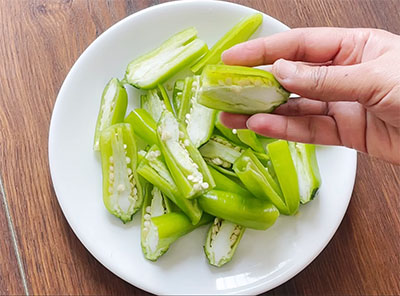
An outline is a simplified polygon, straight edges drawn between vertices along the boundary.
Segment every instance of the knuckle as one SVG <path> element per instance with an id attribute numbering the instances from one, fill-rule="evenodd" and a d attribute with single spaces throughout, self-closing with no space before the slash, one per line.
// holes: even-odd
<path id="1" fill-rule="evenodd" d="M 298 99 L 291 99 L 293 100 L 289 100 L 285 105 L 281 105 L 284 106 L 286 110 L 283 110 L 287 112 L 285 113 L 292 114 L 297 114 L 301 111 L 299 101 Z"/>
<path id="2" fill-rule="evenodd" d="M 312 87 L 317 91 L 323 91 L 326 85 L 327 80 L 329 71 L 329 67 L 325 66 L 321 66 L 319 67 L 315 67 L 311 68 L 313 69 L 311 73 L 312 75 L 311 80 L 312 78 Z"/>
<path id="3" fill-rule="evenodd" d="M 292 113 L 296 114 L 300 113 L 301 109 L 300 107 L 299 100 L 295 100 L 293 101 L 292 102 L 292 107 L 291 105 L 292 109 Z"/>
<path id="4" fill-rule="evenodd" d="M 307 123 L 307 128 L 309 132 L 309 142 L 311 143 L 315 143 L 317 134 L 316 128 L 311 119 L 312 118 L 308 118 Z"/>
<path id="5" fill-rule="evenodd" d="M 296 31 L 298 43 L 297 41 L 297 47 L 295 51 L 295 60 L 299 61 L 303 61 L 305 59 L 306 55 L 306 51 L 304 46 L 306 43 L 306 35 L 304 31 L 299 29 Z"/>

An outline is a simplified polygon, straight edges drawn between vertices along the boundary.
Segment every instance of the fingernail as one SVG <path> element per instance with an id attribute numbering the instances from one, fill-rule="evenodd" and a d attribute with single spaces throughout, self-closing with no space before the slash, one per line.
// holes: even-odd
<path id="1" fill-rule="evenodd" d="M 250 129 L 249 125 L 250 117 L 246 122 L 246 128 L 249 129 Z"/>
<path id="2" fill-rule="evenodd" d="M 246 126 L 248 130 L 249 129 L 251 130 L 253 126 L 253 122 L 254 120 L 252 115 L 246 122 Z"/>
<path id="3" fill-rule="evenodd" d="M 224 59 L 225 54 L 227 50 L 223 51 L 225 52 L 222 52 L 221 57 L 222 62 Z"/>
<path id="4" fill-rule="evenodd" d="M 281 59 L 277 61 L 276 61 L 273 66 L 273 72 L 276 77 L 281 79 L 282 80 L 286 79 L 291 78 L 295 75 L 297 71 L 297 67 L 295 63 Z"/>
<path id="5" fill-rule="evenodd" d="M 228 57 L 229 59 L 229 54 L 233 49 L 234 51 L 235 46 L 232 47 L 222 52 L 221 57 L 221 59 L 224 63 L 224 59 Z"/>

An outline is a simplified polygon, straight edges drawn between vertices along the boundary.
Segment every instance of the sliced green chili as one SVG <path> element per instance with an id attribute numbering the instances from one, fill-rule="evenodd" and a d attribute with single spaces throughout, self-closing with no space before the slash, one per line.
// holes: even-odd
<path id="1" fill-rule="evenodd" d="M 175 114 L 178 114 L 178 109 L 179 111 L 181 106 L 183 93 L 185 83 L 184 79 L 180 79 L 175 82 L 173 91 L 172 102 L 173 107 L 175 111 Z"/>
<path id="2" fill-rule="evenodd" d="M 241 226 L 260 230 L 264 230 L 273 225 L 279 215 L 279 212 L 274 205 L 267 201 L 257 199 L 251 196 L 245 196 L 235 193 L 216 190 L 211 190 L 198 198 L 200 205 L 204 211 L 214 216 L 224 219 Z"/>
<path id="3" fill-rule="evenodd" d="M 208 141 L 212 134 L 214 127 L 214 123 L 216 114 L 216 110 L 208 108 L 198 103 L 197 99 L 199 91 L 199 76 L 195 76 L 193 77 L 187 77 L 184 81 L 184 86 L 182 91 L 181 102 L 177 118 L 183 123 L 186 128 L 190 138 L 195 147 L 198 147 Z"/>
<path id="4" fill-rule="evenodd" d="M 174 35 L 159 47 L 148 53 L 132 61 L 127 67 L 125 78 L 127 82 L 135 87 L 143 89 L 150 89 L 155 88 L 159 84 L 164 82 L 170 77 L 186 66 L 190 64 L 206 53 L 208 50 L 205 42 L 196 38 L 197 34 L 197 30 L 192 27 L 178 33 Z"/>
<path id="5" fill-rule="evenodd" d="M 240 146 L 233 144 L 223 137 L 215 135 L 205 144 L 199 148 L 199 151 L 206 161 L 206 162 L 214 167 L 221 167 L 227 171 L 232 171 L 232 166 L 235 161 L 240 155 L 243 150 Z"/>
<path id="6" fill-rule="evenodd" d="M 288 142 L 283 140 L 279 140 L 269 144 L 267 147 L 268 151 L 273 167 L 281 188 L 286 205 L 290 215 L 295 214 L 298 210 L 300 199 L 299 187 L 297 174 L 292 158 L 289 147 Z"/>
<path id="7" fill-rule="evenodd" d="M 265 153 L 263 146 L 257 136 L 256 133 L 250 130 L 246 129 L 238 129 L 236 132 L 238 137 L 240 140 L 242 142 L 253 149 L 254 151 L 262 153 Z"/>
<path id="8" fill-rule="evenodd" d="M 142 209 L 141 236 L 141 244 L 143 253 L 146 259 L 154 261 L 156 260 L 168 250 L 168 246 L 157 244 L 157 238 L 154 232 L 150 231 L 152 229 L 151 224 L 151 218 L 157 217 L 166 214 L 170 212 L 170 202 L 158 188 L 147 182 L 145 189 L 145 197 Z"/>
<path id="9" fill-rule="evenodd" d="M 221 112 L 219 112 L 216 117 L 215 126 L 219 131 L 222 135 L 235 144 L 239 145 L 243 145 L 242 140 L 241 142 L 237 134 L 236 129 L 231 129 L 222 124 L 219 117 L 220 113 Z"/>
<path id="10" fill-rule="evenodd" d="M 163 111 L 167 110 L 167 106 L 166 101 L 163 100 L 163 98 L 158 89 L 153 89 L 149 91 L 148 90 L 147 94 L 141 96 L 141 108 L 145 109 L 151 116 L 154 120 L 156 122 L 158 122 L 160 118 Z"/>
<path id="11" fill-rule="evenodd" d="M 131 220 L 133 216 L 139 209 L 143 201 L 142 189 L 136 172 L 137 160 L 137 153 L 136 146 L 133 135 L 133 131 L 130 125 L 125 123 L 118 123 L 102 131 L 100 138 L 100 146 L 103 180 L 103 200 L 105 205 L 109 212 L 119 218 L 125 223 Z"/>
<path id="12" fill-rule="evenodd" d="M 227 263 L 231 260 L 242 237 L 244 233 L 245 228 L 241 226 L 219 218 L 215 218 L 213 223 L 209 228 L 204 249 L 205 253 L 210 264 L 217 267 L 220 267 Z"/>
<path id="13" fill-rule="evenodd" d="M 211 216 L 206 213 L 203 214 L 200 220 L 197 224 L 193 225 L 190 220 L 185 214 L 177 212 L 171 212 L 166 214 L 155 217 L 151 217 L 147 222 L 148 227 L 149 245 L 149 249 L 153 252 L 157 250 L 163 250 L 165 253 L 173 242 L 188 233 L 201 226 L 209 223 L 213 221 L 213 216 Z M 158 258 L 150 259 L 151 260 L 155 260 Z"/>
<path id="14" fill-rule="evenodd" d="M 171 112 L 167 111 L 164 111 L 158 124 L 157 131 L 160 147 L 172 176 L 180 191 L 185 198 L 194 198 L 211 189 L 215 186 L 215 184 L 206 164 L 200 153 L 190 140 L 184 127 L 180 124 L 178 122 Z"/>
<path id="15" fill-rule="evenodd" d="M 167 110 L 174 113 L 174 111 L 172 105 L 172 104 L 165 88 L 162 84 L 158 84 L 158 93 L 159 95 L 162 99 L 165 105 L 166 109 Z"/>
<path id="16" fill-rule="evenodd" d="M 275 205 L 282 214 L 289 214 L 288 209 L 283 199 L 282 191 L 269 172 L 262 164 L 250 149 L 248 149 L 237 159 L 233 166 L 234 171 L 245 186 L 256 198 L 270 201 Z"/>
<path id="17" fill-rule="evenodd" d="M 215 44 L 205 56 L 199 60 L 196 64 L 191 67 L 191 69 L 194 73 L 199 74 L 205 65 L 210 64 L 218 64 L 221 60 L 221 55 L 223 51 L 231 47 L 236 44 L 243 42 L 249 39 L 251 35 L 255 32 L 262 22 L 263 18 L 262 14 L 258 13 L 247 17 L 243 19 L 238 23 L 219 40 Z"/>
<path id="18" fill-rule="evenodd" d="M 300 198 L 300 202 L 304 204 L 312 200 L 315 196 L 319 188 L 321 183 L 321 179 L 317 162 L 315 150 L 315 145 L 291 142 L 289 142 L 289 147 L 292 158 L 294 163 L 298 178 Z"/>
<path id="19" fill-rule="evenodd" d="M 213 177 L 216 184 L 215 188 L 213 189 L 217 190 L 221 190 L 224 191 L 237 193 L 237 194 L 246 196 L 250 196 L 251 194 L 250 192 L 240 185 L 240 180 L 235 180 L 235 181 L 225 175 L 211 166 L 209 166 L 210 171 Z M 237 179 L 237 175 L 236 178 Z"/>
<path id="20" fill-rule="evenodd" d="M 117 78 L 112 78 L 107 84 L 102 94 L 100 109 L 98 115 L 96 127 L 95 132 L 93 149 L 96 151 L 100 150 L 99 144 L 101 131 L 114 124 L 118 123 L 123 122 L 127 107 L 127 93 L 123 85 Z"/>
<path id="21" fill-rule="evenodd" d="M 158 141 L 156 131 L 157 125 L 155 121 L 151 116 L 145 109 L 137 108 L 132 111 L 125 119 L 124 122 L 131 124 L 133 128 L 135 134 L 151 145 L 158 144 Z"/>
<path id="22" fill-rule="evenodd" d="M 288 100 L 289 94 L 279 83 L 272 74 L 266 71 L 249 67 L 221 65 L 207 65 L 204 69 L 201 75 L 200 84 L 200 94 L 197 102 L 210 108 L 235 113 L 251 114 L 265 112 L 272 112 L 275 108 L 284 103 Z"/>
<path id="23" fill-rule="evenodd" d="M 192 200 L 187 199 L 182 195 L 172 177 L 169 171 L 159 148 L 155 145 L 153 145 L 139 164 L 137 171 L 141 176 L 158 188 L 176 205 L 189 217 L 193 224 L 198 223 L 202 215 L 202 211 L 196 199 Z"/>

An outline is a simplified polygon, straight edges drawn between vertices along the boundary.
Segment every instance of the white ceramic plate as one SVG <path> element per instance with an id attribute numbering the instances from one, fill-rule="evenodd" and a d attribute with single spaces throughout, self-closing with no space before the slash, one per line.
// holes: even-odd
<path id="1" fill-rule="evenodd" d="M 49 156 L 52 179 L 59 203 L 70 225 L 83 244 L 101 263 L 118 276 L 135 286 L 155 294 L 258 294 L 284 283 L 303 269 L 318 255 L 330 240 L 342 220 L 350 199 L 354 183 L 356 167 L 356 152 L 347 149 L 334 147 L 320 147 L 317 152 L 323 183 L 318 198 L 309 204 L 301 207 L 299 214 L 294 217 L 280 217 L 275 225 L 266 231 L 247 230 L 232 261 L 221 269 L 208 265 L 202 249 L 207 228 L 203 227 L 182 238 L 171 246 L 170 250 L 155 263 L 145 260 L 140 249 L 140 212 L 134 217 L 134 222 L 124 225 L 108 213 L 103 205 L 101 187 L 101 170 L 99 158 L 92 150 L 93 136 L 102 90 L 111 77 L 123 77 L 126 66 L 130 60 L 157 46 L 172 34 L 190 26 L 195 26 L 199 32 L 199 37 L 211 45 L 242 17 L 256 12 L 252 9 L 225 2 L 200 1 L 170 2 L 143 10 L 126 18 L 109 29 L 87 48 L 70 71 L 59 93 L 52 116 L 49 139 Z M 264 14 L 264 22 L 253 38 L 287 30 L 287 26 Z M 131 97 L 138 94 L 134 91 L 130 91 Z"/>

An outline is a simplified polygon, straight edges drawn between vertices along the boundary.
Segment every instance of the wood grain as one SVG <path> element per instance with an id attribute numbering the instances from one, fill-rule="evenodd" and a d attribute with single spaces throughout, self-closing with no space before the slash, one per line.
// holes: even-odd
<path id="1" fill-rule="evenodd" d="M 52 295 L 69 294 L 123 295 L 127 294 L 142 295 L 146 293 L 124 282 L 102 267 L 85 249 L 70 229 L 60 209 L 53 191 L 48 168 L 47 151 L 48 128 L 52 109 L 59 89 L 66 75 L 76 59 L 95 38 L 113 24 L 128 15 L 160 1 L 153 1 L 68 0 L 50 1 L 29 0 L 14 1 L 0 0 L 0 36 L 4 36 L 0 50 L 0 167 L 10 211 L 15 227 L 30 294 Z M 338 231 L 329 245 L 311 265 L 293 279 L 270 292 L 275 295 L 320 295 L 324 294 L 379 295 L 400 294 L 399 276 L 400 272 L 400 216 L 400 168 L 359 154 L 359 164 L 354 192 L 348 211 Z M 291 1 L 287 0 L 247 1 L 233 1 L 265 12 L 292 27 L 317 26 L 376 27 L 400 34 L 400 0 L 305 0 Z M 22 294 L 23 290 L 5 216 L 4 207 L 0 207 L 0 229 L 3 241 L 0 245 L 0 294 Z"/>

